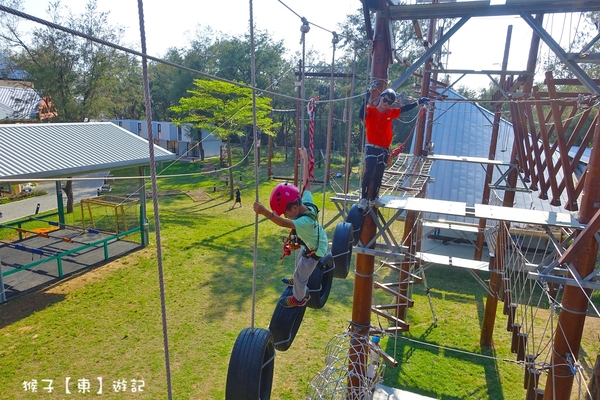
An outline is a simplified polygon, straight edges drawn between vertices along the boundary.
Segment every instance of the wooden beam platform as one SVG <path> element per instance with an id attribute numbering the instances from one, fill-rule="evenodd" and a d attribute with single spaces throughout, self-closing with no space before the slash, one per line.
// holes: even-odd
<path id="1" fill-rule="evenodd" d="M 391 20 L 411 20 L 445 18 L 482 17 L 517 15 L 524 13 L 535 14 L 572 13 L 596 11 L 600 11 L 600 2 L 595 0 L 506 0 L 505 4 L 490 5 L 490 0 L 486 1 L 465 1 L 448 3 L 405 5 L 395 5 L 388 7 Z"/>

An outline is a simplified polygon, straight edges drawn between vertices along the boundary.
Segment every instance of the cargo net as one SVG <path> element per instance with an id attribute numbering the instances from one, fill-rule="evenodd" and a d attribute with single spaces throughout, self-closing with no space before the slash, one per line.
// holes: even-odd
<path id="1" fill-rule="evenodd" d="M 102 232 L 119 234 L 139 227 L 139 200 L 114 196 L 106 195 L 81 200 L 81 212 L 82 226 L 86 228 L 92 228 Z"/>
<path id="2" fill-rule="evenodd" d="M 371 400 L 377 383 L 382 382 L 386 364 L 382 362 L 378 352 L 379 345 L 364 335 L 360 335 L 347 329 L 344 333 L 336 335 L 326 346 L 325 359 L 326 366 L 311 380 L 309 392 L 306 399 L 314 400 L 318 399 L 337 400 L 344 400 L 348 399 L 357 400 Z"/>

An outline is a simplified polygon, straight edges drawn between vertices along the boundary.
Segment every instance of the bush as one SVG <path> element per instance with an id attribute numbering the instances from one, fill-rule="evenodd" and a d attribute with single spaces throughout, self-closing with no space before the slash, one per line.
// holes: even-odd
<path id="1" fill-rule="evenodd" d="M 28 198 L 40 196 L 48 194 L 46 191 L 40 190 L 34 190 L 30 192 L 27 192 L 24 191 L 18 194 L 9 196 L 10 197 L 1 197 L 0 200 L 0 204 L 6 204 L 11 202 L 20 200 Z"/>

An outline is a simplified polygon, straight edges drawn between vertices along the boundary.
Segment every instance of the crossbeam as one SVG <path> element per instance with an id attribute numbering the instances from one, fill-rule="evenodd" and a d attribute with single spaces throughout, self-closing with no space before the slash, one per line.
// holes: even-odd
<path id="1" fill-rule="evenodd" d="M 474 1 L 409 5 L 389 6 L 389 12 L 391 20 L 411 20 L 445 18 L 480 17 L 519 15 L 524 12 L 531 14 L 537 14 L 570 13 L 596 11 L 600 10 L 600 2 L 592 0 L 507 0 L 505 4 L 490 5 L 490 1 Z"/>

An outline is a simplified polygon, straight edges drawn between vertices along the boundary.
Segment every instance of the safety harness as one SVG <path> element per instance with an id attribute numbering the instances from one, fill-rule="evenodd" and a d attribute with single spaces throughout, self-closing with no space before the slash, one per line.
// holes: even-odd
<path id="1" fill-rule="evenodd" d="M 295 229 L 291 229 L 291 230 L 287 237 L 283 241 L 283 253 L 280 259 L 282 259 L 286 256 L 292 255 L 290 251 L 300 249 L 302 245 L 306 249 L 303 255 L 307 258 L 312 258 L 317 260 L 321 259 L 316 254 L 320 240 L 320 229 L 317 230 L 317 236 L 316 247 L 312 248 L 299 238 Z M 309 210 L 302 214 L 295 219 L 297 220 L 305 216 L 312 219 L 315 224 L 315 227 L 318 227 L 318 217 L 319 209 L 315 204 L 307 202 L 303 203 Z"/>

